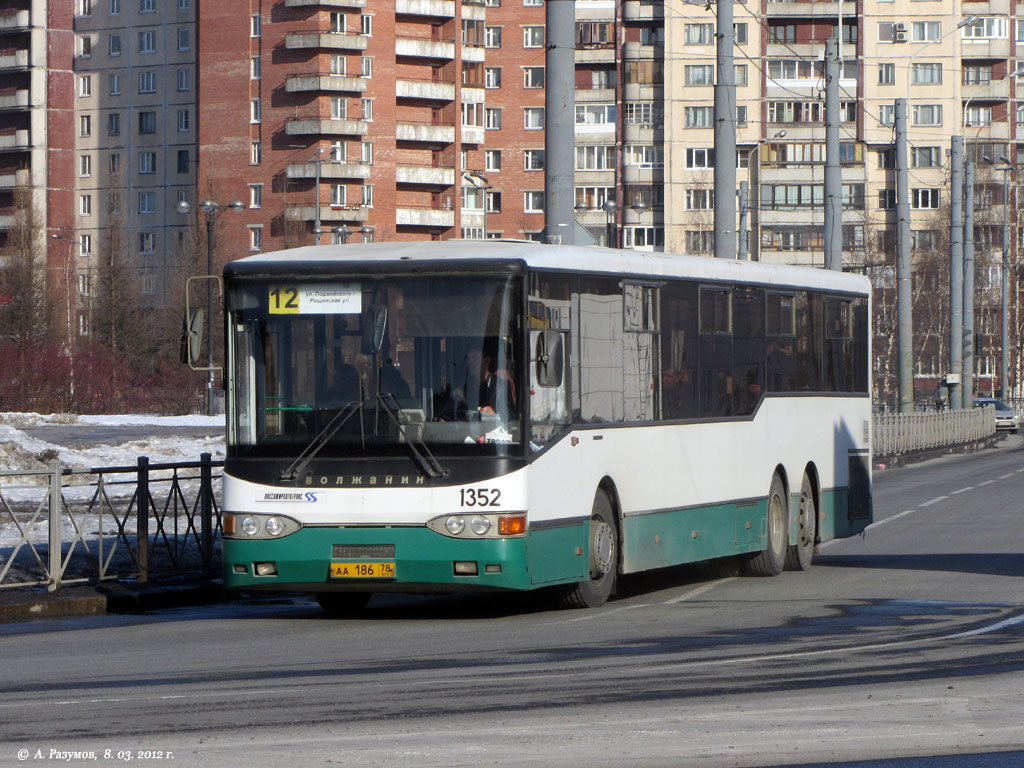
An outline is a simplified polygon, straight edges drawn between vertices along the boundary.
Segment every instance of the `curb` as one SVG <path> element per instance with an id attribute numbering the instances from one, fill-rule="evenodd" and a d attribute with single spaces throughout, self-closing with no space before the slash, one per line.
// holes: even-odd
<path id="1" fill-rule="evenodd" d="M 0 624 L 33 620 L 43 618 L 58 618 L 80 616 L 141 613 L 151 610 L 209 604 L 224 601 L 224 592 L 219 579 L 188 584 L 157 585 L 111 582 L 93 586 L 67 587 L 58 592 L 50 592 L 42 588 L 0 590 Z"/>

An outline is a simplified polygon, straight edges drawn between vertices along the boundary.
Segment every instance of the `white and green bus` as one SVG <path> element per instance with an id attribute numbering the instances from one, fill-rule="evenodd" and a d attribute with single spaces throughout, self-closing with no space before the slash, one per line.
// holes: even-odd
<path id="1" fill-rule="evenodd" d="M 621 574 L 723 557 L 741 558 L 750 572 L 764 576 L 807 567 L 821 542 L 862 532 L 871 521 L 870 283 L 858 275 L 728 260 L 511 241 L 447 241 L 320 246 L 263 254 L 231 262 L 225 268 L 228 426 L 223 498 L 225 584 L 232 589 L 311 591 L 328 611 L 361 608 L 373 593 L 553 589 L 570 608 L 604 604 Z"/>

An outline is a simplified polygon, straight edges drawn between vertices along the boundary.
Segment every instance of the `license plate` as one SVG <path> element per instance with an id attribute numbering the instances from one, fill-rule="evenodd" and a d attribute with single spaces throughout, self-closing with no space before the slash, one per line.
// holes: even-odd
<path id="1" fill-rule="evenodd" d="M 393 562 L 350 562 L 348 563 L 331 563 L 329 572 L 330 578 L 382 578 L 391 579 L 395 578 L 395 567 Z"/>

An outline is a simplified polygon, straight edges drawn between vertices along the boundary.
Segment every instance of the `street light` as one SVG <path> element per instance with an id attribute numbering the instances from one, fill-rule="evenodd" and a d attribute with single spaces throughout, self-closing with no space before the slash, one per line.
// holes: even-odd
<path id="1" fill-rule="evenodd" d="M 226 208 L 239 214 L 245 207 L 244 203 L 236 200 L 225 206 L 208 199 L 199 203 L 199 207 L 206 216 L 208 284 L 207 330 L 208 340 L 207 403 L 207 414 L 212 415 L 214 411 L 213 330 L 214 301 L 213 296 L 213 258 L 215 239 L 215 222 L 218 213 Z M 181 200 L 177 203 L 176 210 L 180 213 L 185 214 L 189 212 L 190 206 L 186 200 Z"/>
<path id="2" fill-rule="evenodd" d="M 1001 170 L 1003 175 L 1003 209 L 1002 242 L 1001 293 L 1001 366 L 1000 385 L 1002 398 L 1008 397 L 1008 378 L 1009 356 L 1008 322 L 1009 288 L 1008 278 L 1009 266 L 1009 236 L 1008 213 L 1009 204 L 1008 189 L 1008 175 L 1013 167 L 1006 155 L 1001 155 L 998 161 L 1004 164 L 999 168 L 990 156 L 983 157 L 984 162 L 990 165 L 996 170 Z"/>
<path id="3" fill-rule="evenodd" d="M 340 244 L 347 244 L 349 235 L 351 233 L 347 225 L 332 227 L 331 231 L 335 238 L 336 243 L 340 242 Z"/>
<path id="4" fill-rule="evenodd" d="M 620 206 L 612 199 L 606 199 L 601 207 L 605 212 L 607 216 L 606 225 L 606 247 L 615 248 L 619 247 L 618 239 L 618 235 L 615 224 L 615 216 Z"/>
<path id="5" fill-rule="evenodd" d="M 737 252 L 737 259 L 746 259 L 748 251 L 747 223 L 749 204 L 749 194 L 748 187 L 753 187 L 756 195 L 755 211 L 759 210 L 760 200 L 760 191 L 759 187 L 760 175 L 760 155 L 758 154 L 755 166 L 751 165 L 750 158 L 762 145 L 772 140 L 784 138 L 787 134 L 786 129 L 781 129 L 769 138 L 760 138 L 752 148 L 746 151 L 748 178 L 748 182 L 741 182 L 739 192 L 739 220 Z"/>
<path id="6" fill-rule="evenodd" d="M 323 231 L 321 226 L 320 203 L 320 165 L 323 160 L 322 155 L 326 148 L 319 147 L 310 162 L 315 163 L 315 216 L 313 232 L 315 245 L 321 245 L 321 235 Z"/>
<path id="7" fill-rule="evenodd" d="M 74 346 L 72 315 L 72 279 L 73 249 L 78 243 L 74 240 L 58 234 L 52 234 L 51 238 L 69 243 L 67 259 L 65 263 L 67 340 L 69 363 L 69 392 L 72 408 L 75 394 L 75 371 Z"/>
<path id="8" fill-rule="evenodd" d="M 464 172 L 462 176 L 463 181 L 476 189 L 483 190 L 483 239 L 487 239 L 487 190 L 493 189 L 487 177 L 480 173 L 474 172 Z"/>

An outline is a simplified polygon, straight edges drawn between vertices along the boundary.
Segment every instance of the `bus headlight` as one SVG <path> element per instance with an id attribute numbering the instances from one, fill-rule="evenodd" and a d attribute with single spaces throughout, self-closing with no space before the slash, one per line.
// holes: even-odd
<path id="1" fill-rule="evenodd" d="M 498 514 L 484 514 L 474 515 L 468 519 L 462 515 L 446 515 L 433 518 L 427 522 L 427 527 L 440 534 L 450 537 L 468 539 L 521 537 L 527 535 L 526 512 Z"/>
<path id="2" fill-rule="evenodd" d="M 222 523 L 223 535 L 225 539 L 261 539 L 280 538 L 294 533 L 301 529 L 302 525 L 294 519 L 281 515 L 242 514 L 225 512 Z"/>

